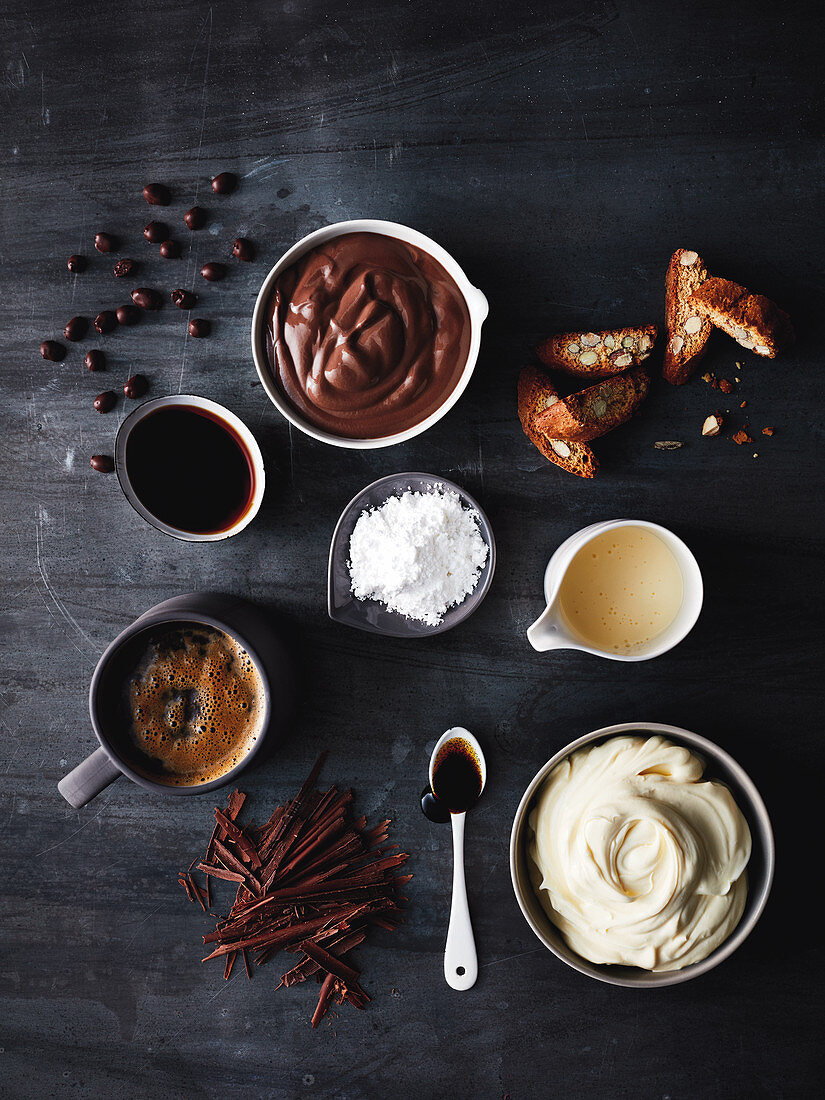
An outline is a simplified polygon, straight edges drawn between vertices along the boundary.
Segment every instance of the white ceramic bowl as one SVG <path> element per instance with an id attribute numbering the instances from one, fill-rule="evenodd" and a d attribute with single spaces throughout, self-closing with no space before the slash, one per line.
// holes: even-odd
<path id="1" fill-rule="evenodd" d="M 593 524 L 575 533 L 562 543 L 552 556 L 546 568 L 544 582 L 546 610 L 527 630 L 527 637 L 533 648 L 541 652 L 556 649 L 575 649 L 620 662 L 636 662 L 648 660 L 663 654 L 679 644 L 693 628 L 700 614 L 703 602 L 703 583 L 700 569 L 692 552 L 680 538 L 663 526 L 644 520 L 621 519 Z M 558 599 L 564 575 L 578 552 L 595 537 L 622 527 L 639 527 L 653 532 L 664 542 L 675 558 L 682 577 L 683 593 L 681 606 L 669 626 L 644 645 L 639 646 L 631 653 L 623 654 L 590 646 L 568 628 L 558 608 Z"/>
<path id="2" fill-rule="evenodd" d="M 309 436 L 331 445 L 353 449 L 370 449 L 381 448 L 404 442 L 424 432 L 444 416 L 458 401 L 468 384 L 476 364 L 480 346 L 481 328 L 489 309 L 487 299 L 481 291 L 472 285 L 454 258 L 436 242 L 414 229 L 397 223 L 371 219 L 360 219 L 335 223 L 308 234 L 289 249 L 269 272 L 258 295 L 253 313 L 251 335 L 253 358 L 259 378 L 271 401 L 287 420 Z M 283 271 L 311 249 L 335 237 L 356 232 L 382 234 L 405 242 L 425 251 L 442 265 L 456 283 L 466 302 L 470 317 L 471 335 L 467 360 L 458 384 L 435 412 L 414 426 L 396 434 L 377 438 L 347 438 L 318 428 L 300 414 L 283 395 L 272 373 L 267 352 L 264 325 L 265 312 L 276 280 Z"/>
<path id="3" fill-rule="evenodd" d="M 214 542 L 223 540 L 237 534 L 250 524 L 259 511 L 265 491 L 265 471 L 262 453 L 255 437 L 243 421 L 227 408 L 212 400 L 195 395 L 172 395 L 149 400 L 142 404 L 125 419 L 118 430 L 115 447 L 115 467 L 120 486 L 129 503 L 139 515 L 158 530 L 182 541 L 193 542 Z M 134 491 L 129 475 L 126 460 L 127 443 L 132 430 L 145 417 L 160 408 L 169 406 L 202 409 L 228 424 L 240 439 L 253 465 L 254 491 L 251 503 L 240 519 L 231 527 L 215 533 L 190 532 L 169 525 L 148 510 Z"/>
<path id="4" fill-rule="evenodd" d="M 732 954 L 751 932 L 763 911 L 772 885 L 775 863 L 775 844 L 768 812 L 753 782 L 741 766 L 721 748 L 705 738 L 681 728 L 657 723 L 640 722 L 614 725 L 594 731 L 570 743 L 554 755 L 536 774 L 522 797 L 515 815 L 510 842 L 510 866 L 512 883 L 520 909 L 531 929 L 546 948 L 572 968 L 587 976 L 612 985 L 637 988 L 659 988 L 679 984 L 708 972 Z M 706 958 L 679 970 L 654 973 L 630 966 L 597 964 L 585 959 L 570 948 L 543 908 L 530 877 L 527 844 L 529 832 L 528 819 L 537 793 L 550 773 L 563 759 L 583 746 L 619 735 L 637 732 L 646 735 L 658 734 L 693 751 L 705 761 L 707 778 L 721 781 L 729 787 L 750 828 L 752 839 L 752 853 L 747 867 L 748 895 L 742 918 L 730 936 Z"/>

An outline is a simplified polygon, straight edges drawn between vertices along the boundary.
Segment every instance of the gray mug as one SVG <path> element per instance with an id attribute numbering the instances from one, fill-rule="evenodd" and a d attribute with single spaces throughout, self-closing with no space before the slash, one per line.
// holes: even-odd
<path id="1" fill-rule="evenodd" d="M 145 788 L 173 795 L 203 794 L 229 783 L 277 740 L 293 711 L 295 679 L 290 656 L 271 619 L 261 607 L 233 596 L 215 593 L 191 593 L 171 598 L 148 610 L 111 643 L 98 662 L 90 685 L 90 714 L 92 727 L 101 745 L 57 784 L 59 792 L 75 809 L 85 805 L 122 774 Z M 210 626 L 230 636 L 244 648 L 254 662 L 263 686 L 264 716 L 260 734 L 243 759 L 226 774 L 215 780 L 192 786 L 173 786 L 144 777 L 129 764 L 127 734 L 118 720 L 115 698 L 122 686 L 122 675 L 118 674 L 117 661 L 126 644 L 142 632 L 163 624 L 189 623 Z"/>

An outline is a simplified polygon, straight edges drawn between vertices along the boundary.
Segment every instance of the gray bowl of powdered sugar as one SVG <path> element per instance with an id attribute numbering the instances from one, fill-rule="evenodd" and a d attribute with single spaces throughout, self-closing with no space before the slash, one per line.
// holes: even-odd
<path id="1" fill-rule="evenodd" d="M 360 491 L 345 508 L 332 535 L 328 577 L 328 608 L 331 619 L 365 631 L 395 637 L 426 637 L 452 629 L 470 616 L 489 590 L 495 567 L 495 542 L 489 521 L 474 498 L 456 484 L 444 478 L 420 472 L 405 472 L 381 478 Z"/>

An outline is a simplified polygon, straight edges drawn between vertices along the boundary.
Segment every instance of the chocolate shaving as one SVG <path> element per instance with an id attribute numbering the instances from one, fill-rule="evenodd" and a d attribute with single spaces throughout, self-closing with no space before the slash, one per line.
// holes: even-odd
<path id="1" fill-rule="evenodd" d="M 205 903 L 206 890 L 202 891 L 195 881 L 195 880 L 191 872 L 187 872 L 187 877 L 192 888 L 196 895 L 197 899 L 201 906 L 204 912 L 207 912 L 207 906 Z"/>
<path id="2" fill-rule="evenodd" d="M 321 965 L 309 956 L 305 954 L 301 962 L 283 975 L 281 981 L 284 986 L 288 987 L 304 981 L 321 970 Z M 339 935 L 328 941 L 329 945 L 335 947 L 338 958 L 362 943 L 366 936 L 366 931 L 362 928 L 360 931 L 346 935 Z"/>
<path id="3" fill-rule="evenodd" d="M 238 790 L 234 790 L 229 797 L 226 815 L 230 820 L 234 821 L 237 817 L 246 799 L 246 795 Z M 220 823 L 217 823 L 207 848 L 207 852 L 205 862 L 212 862 L 212 850 L 215 839 L 225 840 L 225 834 Z"/>
<path id="4" fill-rule="evenodd" d="M 245 835 L 242 830 L 235 825 L 234 821 L 216 807 L 214 812 L 216 820 L 223 830 L 224 835 L 223 839 L 232 839 L 238 847 L 243 862 L 248 862 L 253 869 L 261 866 L 260 858 L 255 848 Z M 219 842 L 216 838 L 216 847 Z"/>
<path id="5" fill-rule="evenodd" d="M 185 889 L 190 902 L 194 902 L 197 900 L 190 881 L 190 877 L 188 873 L 180 873 L 178 880 Z"/>
<path id="6" fill-rule="evenodd" d="M 313 1015 L 311 1025 L 313 1029 L 317 1027 L 319 1023 L 326 1013 L 329 1001 L 331 997 L 335 980 L 334 976 L 330 973 L 326 977 L 322 985 L 317 1007 Z"/>
<path id="7" fill-rule="evenodd" d="M 214 854 L 227 870 L 233 871 L 240 876 L 240 880 L 255 894 L 261 894 L 261 885 L 248 868 L 244 866 L 243 862 L 220 841 L 216 839 L 214 843 Z"/>
<path id="8" fill-rule="evenodd" d="M 201 862 L 197 865 L 198 869 L 209 875 L 229 881 L 233 881 L 243 884 L 247 876 L 226 870 L 223 868 Z"/>
<path id="9" fill-rule="evenodd" d="M 310 940 L 301 944 L 301 950 L 312 959 L 329 974 L 333 975 L 345 983 L 356 984 L 360 975 L 358 971 L 334 956 L 314 942 Z"/>

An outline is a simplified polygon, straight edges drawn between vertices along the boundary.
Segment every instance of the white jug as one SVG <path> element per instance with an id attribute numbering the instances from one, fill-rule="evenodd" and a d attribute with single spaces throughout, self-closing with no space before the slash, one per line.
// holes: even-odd
<path id="1" fill-rule="evenodd" d="M 527 638 L 534 649 L 541 652 L 557 649 L 576 649 L 618 661 L 633 662 L 647 660 L 665 653 L 682 641 L 697 621 L 703 603 L 703 586 L 701 574 L 695 558 L 685 543 L 669 530 L 657 524 L 641 520 L 621 519 L 594 524 L 579 531 L 563 542 L 550 559 L 545 572 L 544 587 L 547 608 L 527 630 Z M 608 531 L 627 526 L 646 528 L 656 534 L 671 551 L 681 572 L 683 587 L 682 605 L 669 626 L 644 645 L 637 647 L 628 655 L 592 647 L 576 636 L 564 621 L 559 605 L 559 595 L 564 577 L 574 557 L 592 539 Z"/>

